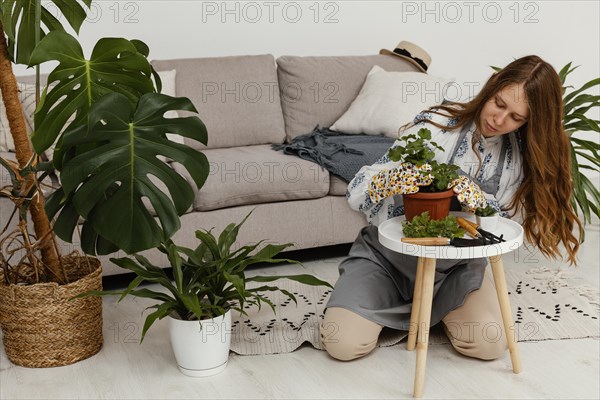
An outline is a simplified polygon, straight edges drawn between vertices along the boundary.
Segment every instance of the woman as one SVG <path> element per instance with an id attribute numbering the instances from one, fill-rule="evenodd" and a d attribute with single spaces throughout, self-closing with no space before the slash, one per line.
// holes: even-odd
<path id="1" fill-rule="evenodd" d="M 539 248 L 542 254 L 554 258 L 559 256 L 559 243 L 565 247 L 569 261 L 574 264 L 579 241 L 572 232 L 576 224 L 581 238 L 582 227 L 569 201 L 572 191 L 570 145 L 562 126 L 563 105 L 561 81 L 552 66 L 534 55 L 517 59 L 491 77 L 477 96 L 467 103 L 448 102 L 431 108 L 418 115 L 404 134 L 413 133 L 424 127 L 432 130 L 432 139 L 447 151 L 436 153 L 436 161 L 458 164 L 462 175 L 468 176 L 467 184 L 502 215 L 521 219 L 527 239 Z M 349 184 L 347 195 L 350 207 L 367 214 L 369 225 L 361 230 L 348 256 L 339 266 L 340 276 L 328 303 L 321 329 L 321 343 L 332 357 L 342 360 L 351 360 L 368 354 L 376 345 L 382 326 L 408 331 L 417 257 L 396 253 L 383 247 L 377 239 L 377 225 L 384 220 L 403 214 L 400 196 L 379 198 L 369 191 L 370 184 L 399 166 L 385 154 L 375 165 L 363 167 Z M 431 321 L 432 326 L 441 320 L 454 348 L 463 355 L 488 360 L 500 357 L 505 351 L 507 344 L 493 280 L 486 270 L 487 259 L 437 260 Z M 457 195 L 463 207 L 473 208 L 467 197 Z"/>

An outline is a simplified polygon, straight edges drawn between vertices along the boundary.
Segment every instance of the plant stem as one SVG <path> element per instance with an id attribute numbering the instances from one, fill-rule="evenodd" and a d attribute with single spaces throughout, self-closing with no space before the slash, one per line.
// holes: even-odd
<path id="1" fill-rule="evenodd" d="M 15 146 L 16 156 L 20 168 L 25 167 L 35 155 L 33 151 L 26 131 L 23 111 L 19 96 L 18 85 L 12 69 L 12 65 L 9 58 L 7 44 L 2 24 L 0 20 L 0 89 L 5 107 L 11 133 Z M 44 208 L 44 199 L 39 190 L 32 200 L 29 210 L 32 218 L 37 238 L 47 238 L 43 242 L 41 248 L 42 258 L 51 275 L 60 283 L 65 283 L 65 278 L 60 267 L 59 258 L 50 239 L 53 235 L 49 220 Z M 28 174 L 25 183 L 23 193 L 28 193 L 29 188 L 37 186 L 35 174 Z"/>

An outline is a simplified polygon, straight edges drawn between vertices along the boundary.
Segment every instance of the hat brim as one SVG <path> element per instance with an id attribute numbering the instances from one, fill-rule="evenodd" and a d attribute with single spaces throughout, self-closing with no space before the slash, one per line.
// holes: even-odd
<path id="1" fill-rule="evenodd" d="M 399 57 L 409 62 L 413 65 L 418 68 L 418 70 L 422 72 L 427 73 L 427 71 L 420 65 L 415 61 L 409 57 L 395 53 L 395 52 L 385 49 L 381 49 L 379 53 L 379 54 L 384 55 L 390 55 L 394 56 Z"/>

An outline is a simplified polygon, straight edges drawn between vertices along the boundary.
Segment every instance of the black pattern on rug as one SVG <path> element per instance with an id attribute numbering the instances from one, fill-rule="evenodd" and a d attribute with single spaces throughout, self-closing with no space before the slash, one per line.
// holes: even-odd
<path id="1" fill-rule="evenodd" d="M 531 341 L 600 337 L 598 289 L 587 286 L 571 287 L 567 285 L 565 273 L 560 270 L 555 272 L 543 267 L 525 272 L 505 271 L 515 328 L 520 342 Z M 280 280 L 278 286 L 293 293 L 297 300 L 297 305 L 286 296 L 278 292 L 270 292 L 264 295 L 276 305 L 276 315 L 267 304 L 260 309 L 253 305 L 244 306 L 248 316 L 233 312 L 231 351 L 244 355 L 287 353 L 293 351 L 306 342 L 321 350 L 319 326 L 324 318 L 324 309 L 331 292 L 330 288 L 306 286 L 293 281 Z M 379 337 L 378 346 L 391 346 L 399 343 L 407 336 L 407 332 L 385 328 Z M 431 328 L 429 344 L 450 343 L 440 324 Z M 333 337 L 336 331 L 332 328 L 324 331 L 325 337 Z"/>

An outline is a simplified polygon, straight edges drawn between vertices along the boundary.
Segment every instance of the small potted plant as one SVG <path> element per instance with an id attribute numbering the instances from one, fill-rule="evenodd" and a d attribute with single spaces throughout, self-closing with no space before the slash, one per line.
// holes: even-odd
<path id="1" fill-rule="evenodd" d="M 422 127 L 417 133 L 403 136 L 399 139 L 404 145 L 397 146 L 389 150 L 389 156 L 391 160 L 411 164 L 417 172 L 426 177 L 431 183 L 426 186 L 420 186 L 417 193 L 402 195 L 406 220 L 411 221 L 414 217 L 427 211 L 431 219 L 438 220 L 443 219 L 448 216 L 452 199 L 454 193 L 451 188 L 451 183 L 459 177 L 456 165 L 440 163 L 434 160 L 434 149 L 445 150 L 436 143 L 431 141 L 431 130 Z"/>
<path id="2" fill-rule="evenodd" d="M 494 230 L 496 228 L 497 224 L 498 217 L 495 209 L 488 205 L 484 208 L 478 208 L 475 210 L 476 220 L 481 229 L 488 231 Z"/>
<path id="3" fill-rule="evenodd" d="M 247 288 L 248 282 L 271 282 L 278 279 L 289 279 L 305 284 L 333 287 L 328 283 L 308 274 L 297 275 L 263 276 L 245 277 L 245 270 L 248 266 L 259 263 L 276 263 L 285 262 L 299 264 L 299 261 L 273 258 L 279 253 L 293 244 L 269 244 L 255 252 L 262 242 L 244 246 L 236 250 L 230 249 L 236 240 L 239 229 L 252 212 L 238 224 L 229 224 L 216 238 L 210 231 L 198 230 L 195 235 L 201 243 L 194 249 L 177 246 L 170 239 L 157 248 L 166 254 L 173 272 L 173 282 L 162 268 L 153 265 L 144 257 L 136 254 L 133 259 L 125 257 L 110 260 L 119 266 L 134 272 L 137 276 L 124 291 L 91 291 L 82 295 L 121 295 L 121 300 L 128 295 L 153 299 L 159 302 L 148 309 L 156 309 L 147 316 L 142 332 L 141 342 L 150 327 L 157 319 L 168 318 L 171 343 L 180 371 L 185 375 L 197 377 L 214 375 L 225 369 L 228 359 L 231 329 L 231 311 L 235 310 L 245 315 L 244 304 L 260 305 L 265 302 L 275 311 L 275 305 L 264 293 L 278 290 L 296 303 L 296 299 L 292 293 L 274 286 L 262 285 L 255 288 Z M 167 292 L 138 287 L 143 282 L 160 284 Z"/>

